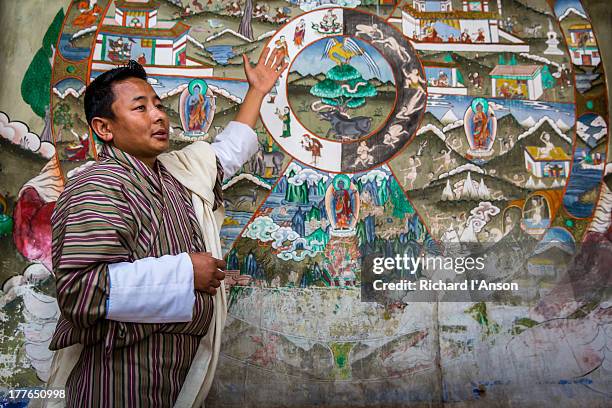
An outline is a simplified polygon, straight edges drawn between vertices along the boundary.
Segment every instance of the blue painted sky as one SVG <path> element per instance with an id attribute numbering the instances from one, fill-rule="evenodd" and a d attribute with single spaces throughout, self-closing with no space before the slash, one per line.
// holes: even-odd
<path id="1" fill-rule="evenodd" d="M 586 14 L 580 2 L 580 0 L 558 0 L 555 4 L 555 12 L 558 17 L 559 17 L 564 14 L 566 10 L 571 7 L 576 9 L 577 11 L 581 12 L 586 15 Z"/>
<path id="2" fill-rule="evenodd" d="M 569 126 L 573 125 L 575 120 L 574 105 L 570 104 L 554 103 L 538 101 L 514 100 L 498 98 L 486 98 L 490 103 L 493 102 L 493 108 L 498 118 L 502 118 L 511 112 L 519 122 L 525 121 L 530 115 L 536 122 L 544 116 L 547 116 L 555 122 L 560 119 Z M 474 98 L 469 96 L 429 95 L 427 103 L 427 110 L 440 120 L 451 108 L 457 119 L 463 119 L 466 111 Z"/>
<path id="3" fill-rule="evenodd" d="M 299 72 L 302 76 L 324 73 L 336 65 L 333 61 L 326 57 L 322 57 L 329 37 L 324 39 L 314 42 L 302 51 L 294 61 L 291 67 L 291 72 Z M 388 63 L 382 55 L 372 46 L 368 43 L 355 38 L 351 38 L 370 55 L 379 68 L 381 74 L 378 79 L 384 82 L 390 81 L 395 83 L 394 76 Z M 362 57 L 353 57 L 350 64 L 359 71 L 364 79 L 368 80 L 375 77 L 364 61 Z M 336 37 L 337 40 L 342 41 L 342 37 Z"/>

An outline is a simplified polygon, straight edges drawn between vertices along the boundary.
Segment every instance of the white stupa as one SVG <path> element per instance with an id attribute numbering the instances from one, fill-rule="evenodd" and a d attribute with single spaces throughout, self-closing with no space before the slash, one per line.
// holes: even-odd
<path id="1" fill-rule="evenodd" d="M 549 19 L 549 30 L 547 34 L 548 38 L 546 42 L 548 48 L 544 52 L 545 55 L 564 55 L 563 51 L 558 48 L 560 42 L 557 38 L 558 34 L 554 31 L 551 18 Z"/>

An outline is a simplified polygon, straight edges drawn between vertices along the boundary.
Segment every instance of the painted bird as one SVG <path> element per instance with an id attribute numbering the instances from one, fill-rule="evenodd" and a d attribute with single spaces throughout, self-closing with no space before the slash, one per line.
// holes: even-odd
<path id="1" fill-rule="evenodd" d="M 370 55 L 354 41 L 348 37 L 344 37 L 342 43 L 335 38 L 328 39 L 321 59 L 328 58 L 335 62 L 338 65 L 349 64 L 352 58 L 357 57 L 361 57 L 374 75 L 380 75 L 380 71 L 377 65 Z"/>

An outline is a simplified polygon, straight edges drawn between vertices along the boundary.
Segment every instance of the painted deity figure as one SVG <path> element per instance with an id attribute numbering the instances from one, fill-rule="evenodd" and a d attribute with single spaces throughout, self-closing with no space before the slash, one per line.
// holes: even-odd
<path id="1" fill-rule="evenodd" d="M 344 181 L 340 180 L 338 183 L 338 189 L 335 190 L 333 194 L 335 204 L 334 208 L 335 212 L 336 228 L 339 229 L 345 229 L 349 228 L 350 221 L 353 214 L 350 193 L 344 185 Z"/>
<path id="2" fill-rule="evenodd" d="M 189 116 L 188 125 L 188 130 L 193 132 L 202 131 L 209 115 L 211 106 L 208 100 L 202 92 L 200 85 L 195 85 L 193 89 L 194 91 L 187 100 Z"/>
<path id="3" fill-rule="evenodd" d="M 476 147 L 479 148 L 485 148 L 489 137 L 488 120 L 487 114 L 483 110 L 483 106 L 480 102 L 476 106 L 476 111 L 472 119 L 473 129 L 473 135 Z"/>
<path id="4" fill-rule="evenodd" d="M 205 135 L 212 123 L 216 108 L 214 97 L 205 81 L 197 79 L 191 81 L 186 89 L 182 92 L 179 102 L 179 112 L 182 126 L 184 130 L 184 135 L 189 136 L 201 136 Z"/>
<path id="5" fill-rule="evenodd" d="M 497 128 L 497 119 L 491 106 L 487 100 L 483 98 L 475 98 L 468 108 L 464 117 L 464 128 L 470 147 L 467 154 L 477 157 L 483 157 L 490 156 L 493 152 L 493 145 L 496 138 Z"/>

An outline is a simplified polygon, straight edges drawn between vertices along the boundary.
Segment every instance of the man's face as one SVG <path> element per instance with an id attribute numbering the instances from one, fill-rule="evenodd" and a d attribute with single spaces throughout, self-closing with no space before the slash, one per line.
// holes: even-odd
<path id="1" fill-rule="evenodd" d="M 157 156 L 169 148 L 169 120 L 160 99 L 151 86 L 144 80 L 137 78 L 130 78 L 113 84 L 114 101 L 111 107 L 115 117 L 109 120 L 108 124 L 114 145 L 121 150 L 135 157 L 149 165 L 153 165 Z"/>

